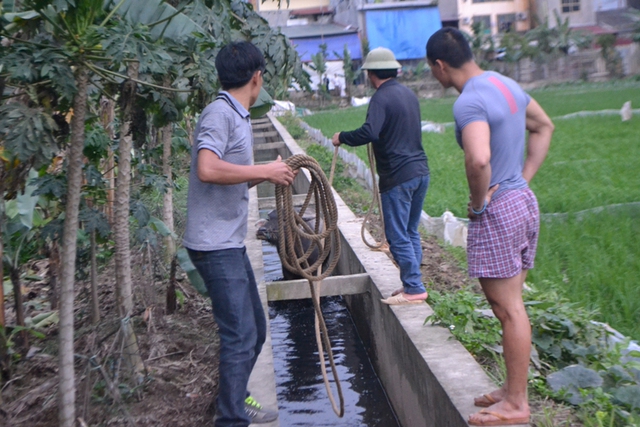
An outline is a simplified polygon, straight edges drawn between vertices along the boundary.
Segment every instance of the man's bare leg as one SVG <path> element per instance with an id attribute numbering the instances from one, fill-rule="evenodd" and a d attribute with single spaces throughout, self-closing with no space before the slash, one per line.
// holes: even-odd
<path id="1" fill-rule="evenodd" d="M 522 289 L 527 272 L 523 271 L 520 275 L 505 279 L 481 278 L 480 283 L 495 314 L 502 324 L 503 336 L 503 348 L 507 374 L 506 381 L 502 388 L 488 394 L 497 402 L 489 407 L 489 411 L 497 413 L 510 419 L 520 419 L 529 417 L 530 413 L 527 395 L 528 372 L 531 344 L 531 328 L 528 316 L 525 309 L 522 297 Z M 496 417 L 487 413 L 477 413 L 470 416 L 470 421 L 479 424 L 483 421 L 494 421 Z"/>

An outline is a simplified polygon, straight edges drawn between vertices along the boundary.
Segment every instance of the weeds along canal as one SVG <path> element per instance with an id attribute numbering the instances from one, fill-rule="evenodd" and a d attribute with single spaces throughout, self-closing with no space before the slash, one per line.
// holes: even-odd
<path id="1" fill-rule="evenodd" d="M 321 306 L 331 342 L 345 401 L 345 416 L 339 419 L 333 411 L 323 381 L 319 360 L 314 327 L 314 310 L 311 299 L 269 302 L 269 316 L 279 413 L 280 426 L 400 427 L 370 361 L 367 351 L 359 337 L 350 314 L 342 297 L 322 297 Z M 276 247 L 263 241 L 264 278 L 268 282 L 282 279 L 282 270 Z M 329 378 L 336 398 L 335 386 L 328 362 Z"/>

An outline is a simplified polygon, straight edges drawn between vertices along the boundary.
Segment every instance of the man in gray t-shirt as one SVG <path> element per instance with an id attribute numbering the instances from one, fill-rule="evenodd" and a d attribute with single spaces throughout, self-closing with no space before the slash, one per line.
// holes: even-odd
<path id="1" fill-rule="evenodd" d="M 191 259 L 205 283 L 212 302 L 213 314 L 219 329 L 220 342 L 219 389 L 214 420 L 216 427 L 246 427 L 251 423 L 266 423 L 277 419 L 277 412 L 267 411 L 252 398 L 247 390 L 248 380 L 266 337 L 266 319 L 244 243 L 247 227 L 249 187 L 265 180 L 280 185 L 291 185 L 295 176 L 290 167 L 280 160 L 265 165 L 253 165 L 253 142 L 249 108 L 256 100 L 262 86 L 265 63 L 262 53 L 250 42 L 228 44 L 219 52 L 215 63 L 222 90 L 216 100 L 204 109 L 196 127 L 192 156 L 187 207 L 187 225 L 183 244 L 187 248 Z"/>
<path id="2" fill-rule="evenodd" d="M 475 63 L 468 43 L 461 32 L 453 28 L 442 28 L 432 35 L 427 43 L 427 59 L 434 77 L 445 87 L 454 87 L 461 93 L 453 108 L 456 127 L 456 138 L 465 155 L 465 166 L 470 192 L 468 208 L 469 226 L 467 249 L 468 270 L 470 277 L 477 277 L 494 313 L 502 324 L 504 357 L 507 373 L 506 380 L 502 387 L 475 399 L 475 406 L 488 407 L 470 416 L 469 425 L 499 425 L 528 424 L 530 415 L 527 393 L 528 366 L 531 346 L 531 328 L 522 298 L 522 290 L 528 269 L 533 267 L 539 228 L 539 214 L 537 200 L 528 185 L 546 157 L 554 127 L 544 110 L 512 80 L 497 73 L 484 71 Z"/>

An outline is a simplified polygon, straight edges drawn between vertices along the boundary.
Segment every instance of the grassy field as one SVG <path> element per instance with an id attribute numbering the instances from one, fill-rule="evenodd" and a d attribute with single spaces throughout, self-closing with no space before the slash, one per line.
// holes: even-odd
<path id="1" fill-rule="evenodd" d="M 554 120 L 556 130 L 547 160 L 532 183 L 543 214 L 566 214 L 546 216 L 542 226 L 536 267 L 528 278 L 542 288 L 549 283 L 562 283 L 568 297 L 600 311 L 602 319 L 626 334 L 640 339 L 640 210 L 637 205 L 624 209 L 604 209 L 599 212 L 574 214 L 602 206 L 640 202 L 640 117 L 636 116 L 630 121 L 622 123 L 619 116 L 592 116 Z M 431 184 L 424 208 L 429 215 L 438 216 L 448 209 L 458 216 L 464 216 L 468 192 L 463 166 L 463 153 L 455 142 L 453 129 L 449 126 L 444 134 L 423 133 L 423 144 L 428 155 L 431 172 Z M 611 83 L 564 85 L 529 92 L 552 118 L 583 110 L 619 109 L 625 101 L 631 100 L 635 108 L 640 108 L 640 81 L 624 81 Z M 366 117 L 366 106 L 345 110 L 326 112 L 303 118 L 311 126 L 321 129 L 327 137 L 337 131 L 356 129 Z M 451 110 L 455 98 L 421 100 L 422 119 L 444 123 L 453 121 Z M 366 149 L 360 146 L 356 151 L 361 158 L 366 159 Z"/>

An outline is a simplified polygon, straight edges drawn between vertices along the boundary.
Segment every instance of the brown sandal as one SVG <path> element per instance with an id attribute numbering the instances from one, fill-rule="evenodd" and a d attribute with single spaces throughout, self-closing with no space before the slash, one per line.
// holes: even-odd
<path id="1" fill-rule="evenodd" d="M 485 408 L 491 406 L 499 401 L 494 398 L 489 394 L 483 394 L 483 395 L 474 399 L 474 405 L 478 407 L 482 407 Z"/>

